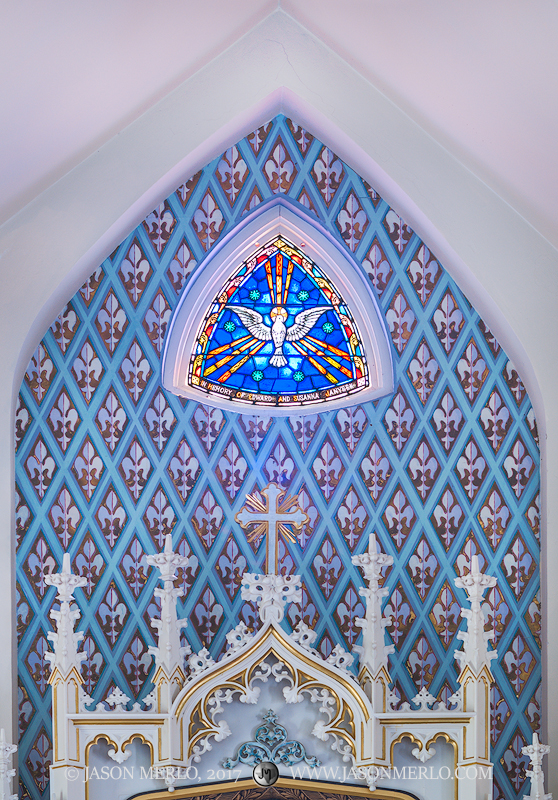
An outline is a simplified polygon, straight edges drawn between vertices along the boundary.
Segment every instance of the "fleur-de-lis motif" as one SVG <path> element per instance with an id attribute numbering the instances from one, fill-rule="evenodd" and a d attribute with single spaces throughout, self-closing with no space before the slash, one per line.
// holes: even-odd
<path id="1" fill-rule="evenodd" d="M 147 580 L 147 563 L 144 550 L 137 537 L 134 537 L 128 547 L 119 565 L 120 570 L 125 579 L 127 586 L 129 586 L 135 597 L 138 598 Z"/>
<path id="2" fill-rule="evenodd" d="M 215 472 L 220 483 L 229 501 L 233 501 L 243 484 L 248 471 L 248 465 L 237 444 L 233 437 L 231 436 L 217 463 Z"/>
<path id="3" fill-rule="evenodd" d="M 223 191 L 231 207 L 233 206 L 248 176 L 249 172 L 248 168 L 237 147 L 233 146 L 224 152 L 219 162 L 215 173 Z"/>
<path id="4" fill-rule="evenodd" d="M 397 450 L 401 451 L 411 434 L 416 417 L 405 396 L 400 389 L 396 394 L 384 417 L 384 424 Z"/>
<path id="5" fill-rule="evenodd" d="M 413 235 L 413 231 L 391 207 L 386 214 L 383 221 L 383 225 L 399 255 L 402 255 Z"/>
<path id="6" fill-rule="evenodd" d="M 458 532 L 465 517 L 464 513 L 449 485 L 447 485 L 444 490 L 431 516 L 431 522 L 436 532 L 443 544 L 447 551 Z"/>
<path id="7" fill-rule="evenodd" d="M 225 219 L 210 189 L 208 189 L 193 216 L 192 223 L 199 240 L 203 248 L 207 251 L 214 243 L 218 238 L 225 224 Z"/>
<path id="8" fill-rule="evenodd" d="M 244 415 L 240 415 L 239 424 L 252 448 L 256 453 L 265 439 L 273 423 L 272 418 L 262 418 L 255 415 Z"/>
<path id="9" fill-rule="evenodd" d="M 176 514 L 170 502 L 161 485 L 159 484 L 146 509 L 143 519 L 147 529 L 158 547 L 162 548 L 165 542 L 165 538 L 172 531 L 176 521 Z"/>
<path id="10" fill-rule="evenodd" d="M 440 470 L 440 465 L 435 457 L 427 440 L 423 437 L 412 457 L 409 463 L 407 470 L 416 489 L 423 501 L 427 498 L 434 485 L 437 476 Z"/>
<path id="11" fill-rule="evenodd" d="M 162 291 L 159 289 L 145 315 L 143 322 L 143 326 L 151 343 L 158 354 L 161 354 L 164 339 L 168 323 L 171 317 L 171 309 Z"/>
<path id="12" fill-rule="evenodd" d="M 316 184 L 322 195 L 327 206 L 329 207 L 343 179 L 344 175 L 343 163 L 330 149 L 324 146 L 315 162 L 312 170 L 315 176 Z"/>
<path id="13" fill-rule="evenodd" d="M 122 282 L 134 307 L 137 306 L 153 272 L 151 266 L 142 249 L 137 239 L 134 240 L 121 264 L 119 274 Z"/>
<path id="14" fill-rule="evenodd" d="M 375 238 L 368 252 L 363 261 L 363 265 L 378 295 L 381 296 L 385 290 L 391 278 L 393 271 L 391 266 L 377 238 Z"/>
<path id="15" fill-rule="evenodd" d="M 367 455 L 363 460 L 359 469 L 365 484 L 368 489 L 373 500 L 376 502 L 381 494 L 392 472 L 392 467 L 384 452 L 376 439 L 374 439 Z"/>
<path id="16" fill-rule="evenodd" d="M 25 468 L 31 483 L 39 499 L 42 500 L 57 470 L 57 466 L 55 461 L 44 442 L 43 438 L 40 435 L 35 442 L 29 455 L 25 462 Z"/>
<path id="17" fill-rule="evenodd" d="M 383 517 L 387 528 L 399 551 L 408 537 L 416 520 L 416 515 L 403 490 L 399 483 L 386 508 Z"/>
<path id="18" fill-rule="evenodd" d="M 136 437 L 134 437 L 119 467 L 119 471 L 124 481 L 133 500 L 137 502 L 143 489 L 147 482 L 152 466 L 148 458 Z"/>
<path id="19" fill-rule="evenodd" d="M 24 437 L 26 432 L 32 421 L 32 418 L 28 408 L 23 399 L 21 393 L 18 394 L 15 415 L 15 445 L 16 453 Z"/>
<path id="20" fill-rule="evenodd" d="M 463 314 L 459 308 L 452 293 L 447 291 L 433 315 L 432 322 L 435 332 L 447 353 L 450 353 L 458 337 L 464 322 Z"/>
<path id="21" fill-rule="evenodd" d="M 127 514 L 112 484 L 107 491 L 96 513 L 96 518 L 101 531 L 112 548 L 123 530 L 127 520 Z"/>
<path id="22" fill-rule="evenodd" d="M 289 129 L 302 155 L 306 155 L 310 146 L 314 140 L 314 137 L 306 130 L 299 125 L 293 122 L 291 119 L 287 118 L 286 122 Z"/>
<path id="23" fill-rule="evenodd" d="M 438 439 L 448 453 L 451 450 L 465 422 L 463 415 L 449 389 L 441 399 L 431 418 L 431 422 Z"/>
<path id="24" fill-rule="evenodd" d="M 215 538 L 219 532 L 224 521 L 224 513 L 209 488 L 205 489 L 191 519 L 192 525 L 196 533 L 207 551 L 209 550 Z"/>
<path id="25" fill-rule="evenodd" d="M 200 595 L 190 618 L 198 636 L 205 647 L 208 647 L 215 636 L 220 626 L 223 616 L 223 607 L 216 600 L 210 586 L 207 586 Z"/>
<path id="26" fill-rule="evenodd" d="M 494 550 L 496 549 L 499 544 L 511 517 L 511 512 L 502 497 L 496 483 L 494 483 L 487 496 L 478 514 L 478 519 L 487 539 Z"/>
<path id="27" fill-rule="evenodd" d="M 176 418 L 162 391 L 158 390 L 152 399 L 150 404 L 144 415 L 144 425 L 158 451 L 162 452 L 173 430 L 176 423 Z"/>
<path id="28" fill-rule="evenodd" d="M 216 570 L 219 576 L 221 582 L 231 601 L 234 599 L 241 584 L 244 573 L 247 567 L 247 562 L 238 545 L 233 535 L 230 534 L 221 552 L 216 564 Z"/>
<path id="29" fill-rule="evenodd" d="M 424 406 L 437 381 L 440 374 L 440 366 L 434 357 L 433 357 L 425 339 L 423 338 L 412 360 L 411 360 L 407 371 L 419 398 Z"/>
<path id="30" fill-rule="evenodd" d="M 411 628 L 416 616 L 404 590 L 400 582 L 398 583 L 387 603 L 384 614 L 385 617 L 390 619 L 390 623 L 386 628 L 396 646 L 402 645 Z"/>
<path id="31" fill-rule="evenodd" d="M 344 537 L 352 553 L 353 552 L 369 520 L 368 512 L 359 497 L 353 485 L 352 484 L 338 509 L 336 516 L 340 530 Z"/>
<path id="32" fill-rule="evenodd" d="M 133 402 L 137 404 L 147 384 L 152 373 L 151 367 L 136 338 L 122 362 L 119 370 L 119 374 Z"/>
<path id="33" fill-rule="evenodd" d="M 402 290 L 398 289 L 392 300 L 389 308 L 386 314 L 386 319 L 393 342 L 399 353 L 402 353 L 406 346 L 416 325 L 416 318 Z"/>
<path id="34" fill-rule="evenodd" d="M 407 660 L 407 664 L 413 680 L 417 689 L 424 687 L 429 688 L 432 682 L 438 666 L 438 662 L 434 653 L 428 641 L 423 634 L 418 639 L 410 653 Z"/>
<path id="35" fill-rule="evenodd" d="M 116 347 L 120 341 L 128 325 L 128 318 L 112 289 L 108 293 L 99 311 L 95 320 L 95 325 L 108 352 L 112 355 Z"/>
<path id="36" fill-rule="evenodd" d="M 96 612 L 96 616 L 109 645 L 113 646 L 122 631 L 129 612 L 119 593 L 115 582 L 111 581 L 108 589 Z"/>
<path id="37" fill-rule="evenodd" d="M 312 570 L 320 587 L 327 601 L 336 586 L 340 575 L 343 569 L 343 564 L 339 555 L 328 534 L 325 538 L 312 563 Z"/>
<path id="38" fill-rule="evenodd" d="M 312 471 L 323 495 L 327 502 L 331 499 L 345 471 L 344 465 L 331 439 L 328 434 L 318 454 L 312 463 Z"/>
<path id="39" fill-rule="evenodd" d="M 34 395 L 36 402 L 40 405 L 44 399 L 49 388 L 57 372 L 53 362 L 44 344 L 41 342 L 31 358 L 25 376 L 25 381 Z"/>
<path id="40" fill-rule="evenodd" d="M 147 216 L 143 223 L 143 225 L 154 247 L 160 255 L 168 241 L 176 224 L 176 220 L 168 202 L 166 201 L 158 206 L 152 213 Z"/>
<path id="41" fill-rule="evenodd" d="M 535 659 L 524 639 L 522 635 L 518 633 L 513 640 L 511 645 L 505 654 L 502 660 L 503 668 L 507 675 L 516 695 L 520 695 L 535 666 Z"/>
<path id="42" fill-rule="evenodd" d="M 105 468 L 103 463 L 89 437 L 87 437 L 82 446 L 72 465 L 72 469 L 81 490 L 88 501 L 90 500 L 100 480 Z"/>
<path id="43" fill-rule="evenodd" d="M 73 304 L 69 302 L 64 309 L 51 326 L 51 330 L 61 352 L 65 354 L 75 335 L 80 325 L 80 320 L 75 311 Z"/>
<path id="44" fill-rule="evenodd" d="M 127 415 L 119 399 L 113 390 L 111 389 L 100 407 L 95 419 L 96 424 L 103 439 L 109 450 L 113 453 L 125 430 L 128 423 Z"/>
<path id="45" fill-rule="evenodd" d="M 67 488 L 63 486 L 55 502 L 52 506 L 49 512 L 49 517 L 53 528 L 60 540 L 65 552 L 68 546 L 80 523 L 82 516 L 71 494 Z"/>
<path id="46" fill-rule="evenodd" d="M 440 568 L 439 564 L 425 537 L 423 536 L 409 560 L 406 568 L 422 600 L 424 600 Z"/>
<path id="47" fill-rule="evenodd" d="M 514 492 L 518 498 L 521 496 L 535 468 L 534 463 L 519 434 L 503 464 L 508 480 Z"/>
<path id="48" fill-rule="evenodd" d="M 95 350 L 88 339 L 85 343 L 72 365 L 72 370 L 77 384 L 80 389 L 87 404 L 91 402 L 95 391 L 101 380 L 104 371 L 101 360 L 99 359 Z"/>
<path id="49" fill-rule="evenodd" d="M 146 644 L 140 634 L 136 632 L 126 650 L 121 661 L 122 669 L 135 696 L 139 694 L 148 677 L 152 663 L 152 656 L 149 652 Z"/>
<path id="50" fill-rule="evenodd" d="M 505 404 L 497 390 L 494 390 L 491 395 L 486 405 L 482 410 L 480 414 L 480 420 L 486 435 L 495 452 L 497 453 L 513 421 L 513 419 L 508 408 Z"/>
<path id="51" fill-rule="evenodd" d="M 352 252 L 355 252 L 369 223 L 368 218 L 360 202 L 352 189 L 347 198 L 336 219 L 336 224 L 342 238 Z"/>
<path id="52" fill-rule="evenodd" d="M 184 505 L 200 473 L 200 465 L 198 460 L 193 454 L 187 441 L 184 437 L 180 442 L 169 463 L 167 471 Z"/>
<path id="53" fill-rule="evenodd" d="M 185 285 L 196 266 L 196 261 L 187 243 L 186 239 L 183 239 L 177 250 L 173 259 L 167 271 L 167 275 L 176 294 L 180 294 Z"/>
<path id="54" fill-rule="evenodd" d="M 474 402 L 485 381 L 489 371 L 485 361 L 479 351 L 475 341 L 471 339 L 458 362 L 455 370 L 461 382 L 462 388 L 471 404 Z"/>
<path id="55" fill-rule="evenodd" d="M 447 580 L 437 596 L 429 616 L 440 639 L 444 647 L 448 649 L 460 624 L 461 612 L 461 608 L 455 597 L 452 589 Z"/>
<path id="56" fill-rule="evenodd" d="M 263 167 L 264 174 L 273 193 L 284 193 L 288 192 L 297 174 L 297 170 L 288 149 L 284 143 L 282 137 L 278 136 L 273 145 L 270 154 Z"/>
<path id="57" fill-rule="evenodd" d="M 434 289 L 441 274 L 441 270 L 439 264 L 429 250 L 425 245 L 421 245 L 417 251 L 407 270 L 412 284 L 423 306 L 427 303 Z"/>
<path id="58" fill-rule="evenodd" d="M 471 501 L 475 498 L 483 482 L 488 469 L 486 462 L 478 446 L 473 437 L 471 437 L 460 457 L 457 462 L 455 471 L 468 497 Z"/>
<path id="59" fill-rule="evenodd" d="M 47 423 L 62 451 L 65 452 L 71 441 L 81 421 L 78 413 L 70 397 L 64 388 L 58 396 L 53 405 L 47 418 Z"/>
<path id="60" fill-rule="evenodd" d="M 83 540 L 77 553 L 74 559 L 75 570 L 75 574 L 85 578 L 87 583 L 82 587 L 89 599 L 105 568 L 105 563 L 103 557 L 99 552 L 90 534 L 88 534 Z"/>

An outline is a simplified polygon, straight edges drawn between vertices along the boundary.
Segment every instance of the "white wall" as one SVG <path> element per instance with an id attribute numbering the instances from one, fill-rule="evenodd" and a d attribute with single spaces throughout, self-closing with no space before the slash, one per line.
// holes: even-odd
<path id="1" fill-rule="evenodd" d="M 0 254 L 3 283 L 0 298 L 0 349 L 4 373 L 0 388 L 0 566 L 0 635 L 14 646 L 0 649 L 0 686 L 15 686 L 13 494 L 13 412 L 15 399 L 27 362 L 47 326 L 91 271 L 150 210 L 182 181 L 229 145 L 280 110 L 304 124 L 374 185 L 430 246 L 485 319 L 515 363 L 530 394 L 539 422 L 543 461 L 543 556 L 550 565 L 558 560 L 556 538 L 544 534 L 558 524 L 558 415 L 554 408 L 558 390 L 558 361 L 555 356 L 558 288 L 558 252 L 498 196 L 352 68 L 282 12 L 277 12 L 181 85 L 0 228 Z M 548 737 L 558 751 L 558 694 L 548 696 Z M 0 725 L 15 732 L 17 717 L 5 699 L 0 707 Z M 558 661 L 558 636 L 545 634 L 547 664 Z M 543 586 L 548 609 L 558 607 L 558 585 Z M 549 629 L 558 625 L 557 613 L 548 616 Z M 554 791 L 558 793 L 558 769 L 554 769 Z"/>

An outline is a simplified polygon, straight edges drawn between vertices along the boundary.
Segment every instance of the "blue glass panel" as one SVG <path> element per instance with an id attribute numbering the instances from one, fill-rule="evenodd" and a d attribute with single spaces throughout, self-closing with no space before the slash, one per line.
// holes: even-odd
<path id="1" fill-rule="evenodd" d="M 360 336 L 355 321 L 337 289 L 318 267 L 284 238 L 279 237 L 259 250 L 230 277 L 208 310 L 202 324 L 190 372 L 190 383 L 208 391 L 254 404 L 283 405 L 314 403 L 360 391 L 368 385 L 368 374 Z"/>

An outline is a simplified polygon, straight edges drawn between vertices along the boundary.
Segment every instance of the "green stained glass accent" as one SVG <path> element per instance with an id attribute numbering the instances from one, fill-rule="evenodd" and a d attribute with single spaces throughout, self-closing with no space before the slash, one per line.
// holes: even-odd
<path id="1" fill-rule="evenodd" d="M 231 274 L 209 307 L 199 330 L 195 351 L 190 363 L 189 384 L 211 393 L 252 404 L 283 406 L 324 402 L 358 392 L 369 385 L 368 369 L 359 331 L 348 307 L 337 288 L 318 266 L 286 239 L 279 236 L 260 248 Z M 322 335 L 328 333 L 327 343 Z"/>

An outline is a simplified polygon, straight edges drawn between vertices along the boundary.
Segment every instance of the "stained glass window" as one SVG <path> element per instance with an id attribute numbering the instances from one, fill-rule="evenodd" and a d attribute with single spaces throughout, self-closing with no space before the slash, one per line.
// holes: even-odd
<path id="1" fill-rule="evenodd" d="M 209 308 L 201 324 L 190 366 L 189 383 L 212 394 L 233 398 L 237 401 L 268 406 L 284 406 L 317 403 L 359 392 L 369 385 L 368 372 L 360 334 L 350 310 L 331 280 L 302 252 L 283 237 L 278 237 L 261 248 L 231 275 Z"/>

